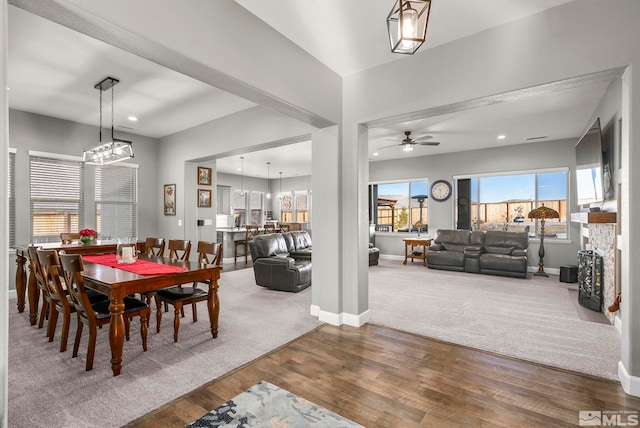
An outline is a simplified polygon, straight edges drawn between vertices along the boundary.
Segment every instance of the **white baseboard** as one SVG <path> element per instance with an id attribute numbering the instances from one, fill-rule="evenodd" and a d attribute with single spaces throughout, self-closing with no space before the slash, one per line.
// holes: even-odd
<path id="1" fill-rule="evenodd" d="M 9 299 L 17 299 L 17 291 L 15 289 L 11 289 L 8 291 L 8 295 Z"/>
<path id="2" fill-rule="evenodd" d="M 614 318 L 614 326 L 619 333 L 622 334 L 622 321 L 621 319 L 617 314 Z"/>
<path id="3" fill-rule="evenodd" d="M 404 256 L 400 255 L 381 254 L 380 255 L 379 257 L 382 259 L 395 260 L 399 260 L 404 261 Z"/>
<path id="4" fill-rule="evenodd" d="M 368 322 L 370 318 L 370 311 L 368 310 L 358 315 L 343 313 L 338 314 L 320 310 L 319 306 L 315 305 L 310 305 L 310 315 L 318 317 L 319 321 L 325 322 L 332 325 L 339 326 L 344 324 L 355 327 L 360 327 Z"/>
<path id="5" fill-rule="evenodd" d="M 640 377 L 630 375 L 621 360 L 618 363 L 618 374 L 620 381 L 625 393 L 636 397 L 640 397 Z"/>

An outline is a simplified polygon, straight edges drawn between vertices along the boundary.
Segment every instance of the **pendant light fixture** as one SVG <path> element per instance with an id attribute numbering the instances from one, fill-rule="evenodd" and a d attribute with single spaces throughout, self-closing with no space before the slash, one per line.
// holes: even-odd
<path id="1" fill-rule="evenodd" d="M 83 152 L 83 161 L 88 164 L 101 165 L 122 161 L 134 157 L 132 142 L 125 140 L 114 138 L 114 92 L 113 87 L 120 81 L 112 77 L 107 77 L 93 87 L 101 92 L 99 99 L 100 104 L 99 109 L 100 116 L 99 133 L 99 145 Z M 111 89 L 111 141 L 102 144 L 102 92 Z"/>
<path id="2" fill-rule="evenodd" d="M 243 196 L 245 195 L 244 188 L 244 184 L 243 165 L 244 157 L 240 157 L 241 161 L 241 191 L 240 195 Z"/>
<path id="3" fill-rule="evenodd" d="M 423 44 L 426 38 L 426 33 L 431 3 L 431 0 L 397 0 L 394 5 L 387 18 L 387 24 L 391 48 L 392 53 L 413 54 Z"/>
<path id="4" fill-rule="evenodd" d="M 267 176 L 268 176 L 267 180 L 268 187 L 266 197 L 268 199 L 272 198 L 271 197 L 270 188 L 270 163 L 272 162 L 267 162 L 268 173 Z"/>

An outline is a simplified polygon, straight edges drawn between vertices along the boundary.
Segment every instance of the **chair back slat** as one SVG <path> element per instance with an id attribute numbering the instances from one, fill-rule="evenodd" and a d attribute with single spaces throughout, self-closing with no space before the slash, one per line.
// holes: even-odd
<path id="1" fill-rule="evenodd" d="M 52 300 L 58 301 L 62 306 L 66 307 L 70 306 L 64 289 L 60 280 L 60 273 L 58 253 L 54 250 L 43 250 L 37 250 L 38 260 L 41 266 L 45 286 Z"/>
<path id="2" fill-rule="evenodd" d="M 159 238 L 147 237 L 145 243 L 145 254 L 152 256 L 158 256 L 162 257 L 164 254 L 165 245 L 165 241 L 163 238 Z"/>
<path id="3" fill-rule="evenodd" d="M 268 223 L 264 225 L 264 234 L 271 234 L 276 232 L 276 229 L 275 224 L 271 223 Z"/>
<path id="4" fill-rule="evenodd" d="M 84 313 L 89 318 L 95 319 L 95 313 L 92 309 L 91 303 L 85 287 L 82 275 L 83 268 L 83 264 L 81 256 L 76 254 L 60 254 L 59 256 L 68 292 L 77 310 Z"/>
<path id="5" fill-rule="evenodd" d="M 255 236 L 259 235 L 259 226 L 257 225 L 246 225 L 245 228 L 245 242 L 248 242 L 252 240 Z"/>
<path id="6" fill-rule="evenodd" d="M 199 241 L 197 250 L 198 252 L 198 262 L 202 264 L 206 264 L 219 266 L 221 264 L 222 256 L 222 243 L 214 243 L 202 241 Z"/>
<path id="7" fill-rule="evenodd" d="M 188 240 L 168 240 L 169 258 L 173 259 L 182 260 L 188 260 L 189 258 L 191 247 L 191 242 Z"/>

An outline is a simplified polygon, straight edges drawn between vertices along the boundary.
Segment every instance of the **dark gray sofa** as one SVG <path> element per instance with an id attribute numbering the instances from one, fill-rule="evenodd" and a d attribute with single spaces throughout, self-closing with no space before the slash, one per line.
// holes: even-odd
<path id="1" fill-rule="evenodd" d="M 256 236 L 249 244 L 253 265 L 256 284 L 268 288 L 281 291 L 298 292 L 310 286 L 312 269 L 311 256 L 311 237 L 307 231 L 294 231 L 283 233 L 276 233 Z"/>
<path id="2" fill-rule="evenodd" d="M 528 270 L 527 250 L 528 246 L 528 234 L 524 232 L 492 231 L 438 230 L 434 243 L 427 249 L 427 268 L 440 269 L 526 278 Z"/>

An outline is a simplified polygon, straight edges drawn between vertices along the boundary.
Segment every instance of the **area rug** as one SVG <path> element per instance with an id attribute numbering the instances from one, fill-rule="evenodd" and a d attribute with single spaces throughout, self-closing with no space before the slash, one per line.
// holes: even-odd
<path id="1" fill-rule="evenodd" d="M 297 294 L 268 290 L 255 284 L 253 268 L 235 271 L 223 272 L 219 284 L 220 310 L 218 338 L 213 339 L 209 329 L 206 302 L 198 303 L 198 322 L 193 324 L 190 307 L 185 308 L 186 316 L 181 319 L 179 341 L 173 342 L 173 318 L 170 312 L 164 316 L 160 333 L 156 333 L 154 307 L 148 335 L 148 352 L 142 352 L 139 319 L 131 322 L 131 340 L 125 343 L 123 357 L 124 361 L 121 375 L 114 378 L 110 366 L 109 328 L 98 329 L 94 368 L 91 372 L 85 371 L 88 335 L 85 328 L 78 358 L 71 358 L 76 321 L 72 320 L 68 351 L 59 353 L 61 325 L 60 319 L 54 342 L 48 342 L 43 329 L 30 325 L 28 312 L 17 313 L 15 299 L 10 301 L 9 326 L 9 359 L 8 426 L 13 428 L 28 427 L 74 427 L 108 428 L 122 426 L 224 374 L 269 352 L 322 325 L 316 318 L 309 315 L 311 288 Z"/>
<path id="2" fill-rule="evenodd" d="M 538 276 L 521 279 L 428 269 L 417 263 L 404 264 L 398 260 L 381 259 L 379 265 L 369 268 L 369 306 L 371 317 L 369 322 L 499 354 L 617 381 L 617 364 L 620 359 L 620 335 L 614 326 L 581 319 L 567 289 L 576 285 L 559 282 L 557 274 L 547 278 Z"/>
<path id="3" fill-rule="evenodd" d="M 276 427 L 280 428 L 293 427 L 362 427 L 360 425 L 292 393 L 265 381 L 261 381 L 246 391 L 238 395 L 191 424 L 187 427 Z"/>

